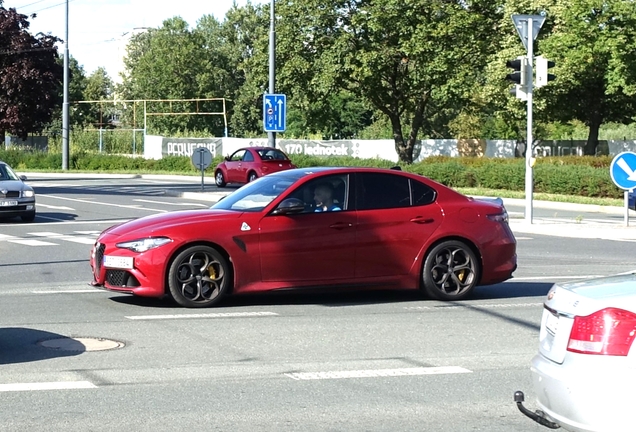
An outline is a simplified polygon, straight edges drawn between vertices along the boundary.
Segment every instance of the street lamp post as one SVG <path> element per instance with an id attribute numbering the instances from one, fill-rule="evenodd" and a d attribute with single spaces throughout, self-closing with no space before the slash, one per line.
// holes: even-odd
<path id="1" fill-rule="evenodd" d="M 68 99 L 69 95 L 69 51 L 68 47 L 69 31 L 69 0 L 66 0 L 65 13 L 65 28 L 64 51 L 63 94 L 63 101 L 62 138 L 62 170 L 68 170 L 69 164 L 69 103 Z"/>

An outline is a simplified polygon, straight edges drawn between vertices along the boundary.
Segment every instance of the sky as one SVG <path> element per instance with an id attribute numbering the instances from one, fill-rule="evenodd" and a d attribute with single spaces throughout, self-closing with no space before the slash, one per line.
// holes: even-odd
<path id="1" fill-rule="evenodd" d="M 234 2 L 239 6 L 245 5 L 248 0 L 90 0 L 68 0 L 69 14 L 68 20 L 69 26 L 68 48 L 71 57 L 75 58 L 84 69 L 87 77 L 99 67 L 105 67 L 109 75 L 116 81 L 120 81 L 118 75 L 122 68 L 122 58 L 125 53 L 126 38 L 132 33 L 144 27 L 161 27 L 163 20 L 180 15 L 192 28 L 203 15 L 212 15 L 221 21 Z M 4 9 L 15 8 L 18 12 L 26 15 L 37 14 L 37 18 L 29 19 L 31 34 L 48 33 L 65 40 L 66 0 L 2 0 Z M 265 0 L 251 0 L 251 4 L 261 4 Z M 64 54 L 64 46 L 59 45 L 59 53 Z"/>

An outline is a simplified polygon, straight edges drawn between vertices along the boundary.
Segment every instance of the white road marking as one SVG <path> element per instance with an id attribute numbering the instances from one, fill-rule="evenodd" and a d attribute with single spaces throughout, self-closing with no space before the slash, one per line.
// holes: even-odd
<path id="1" fill-rule="evenodd" d="M 0 384 L 0 392 L 30 391 L 53 390 L 84 389 L 88 389 L 97 388 L 97 386 L 90 382 L 86 381 L 75 381 L 73 382 L 51 382 L 29 383 Z"/>
<path id="2" fill-rule="evenodd" d="M 185 319 L 218 318 L 241 317 L 249 317 L 272 316 L 278 316 L 278 313 L 268 312 L 234 312 L 232 313 L 220 313 L 198 314 L 161 315 L 153 315 L 131 316 L 126 316 L 127 319 L 134 320 L 151 320 L 174 319 Z"/>
<path id="3" fill-rule="evenodd" d="M 96 289 L 77 289 L 75 290 L 46 290 L 32 291 L 33 294 L 66 294 L 71 293 L 69 294 L 84 293 L 103 293 L 107 291 Z"/>
<path id="4" fill-rule="evenodd" d="M 89 244 L 91 245 L 95 243 L 95 239 L 93 238 L 80 237 L 64 235 L 58 233 L 50 232 L 35 232 L 27 234 L 40 237 L 46 237 L 50 239 L 69 241 L 71 242 L 83 244 Z"/>
<path id="5" fill-rule="evenodd" d="M 446 367 L 431 367 L 409 368 L 388 369 L 368 370 L 340 371 L 314 372 L 288 373 L 284 375 L 295 380 L 315 380 L 334 379 L 357 378 L 395 377 L 404 376 L 447 374 L 472 373 L 472 371 L 461 367 L 452 366 Z"/>
<path id="6" fill-rule="evenodd" d="M 541 280 L 564 279 L 584 279 L 600 277 L 603 275 L 586 275 L 584 276 L 547 276 L 525 277 L 514 277 L 509 281 L 532 280 Z"/>
<path id="7" fill-rule="evenodd" d="M 542 306 L 544 303 L 500 303 L 498 304 L 466 304 L 465 306 L 459 305 L 450 305 L 428 306 L 412 306 L 404 307 L 405 310 L 424 310 L 447 309 L 465 309 L 468 307 L 475 309 L 482 309 L 505 308 L 530 307 Z"/>
<path id="8" fill-rule="evenodd" d="M 18 239 L 18 237 L 12 236 L 10 235 L 0 234 L 0 241 L 7 240 Z"/>
<path id="9" fill-rule="evenodd" d="M 199 203 L 174 203 L 159 201 L 140 199 L 135 199 L 132 201 L 141 202 L 164 205 L 181 206 L 192 206 L 205 207 L 209 207 L 209 206 Z"/>
<path id="10" fill-rule="evenodd" d="M 518 240 L 531 240 L 534 238 L 530 237 L 521 237 L 515 236 L 515 239 Z"/>
<path id="11" fill-rule="evenodd" d="M 147 208 L 137 206 L 125 205 L 121 205 L 112 203 L 92 201 L 81 199 L 77 199 L 52 195 L 46 195 L 44 197 L 57 199 L 62 200 L 66 200 L 74 202 L 89 203 L 95 205 L 102 205 L 110 207 L 124 208 L 133 209 L 152 211 L 163 213 L 164 212 L 168 212 L 168 210 Z"/>
<path id="12" fill-rule="evenodd" d="M 53 223 L 29 223 L 28 226 L 30 227 L 45 226 L 48 228 L 59 225 L 84 225 L 88 224 L 92 225 L 107 224 L 110 226 L 121 223 L 127 222 L 131 220 L 130 218 L 126 219 L 95 220 L 85 220 L 71 221 L 52 218 L 43 217 L 38 214 L 38 218 L 48 219 L 58 221 Z M 11 226 L 16 224 L 0 224 L 0 226 Z"/>
<path id="13" fill-rule="evenodd" d="M 29 246 L 54 246 L 59 244 L 55 243 L 54 243 L 37 240 L 22 239 L 20 240 L 7 240 L 11 243 L 19 244 Z"/>
<path id="14" fill-rule="evenodd" d="M 75 211 L 75 209 L 69 207 L 61 206 L 56 206 L 41 204 L 39 201 L 37 204 L 38 209 L 39 207 L 43 207 L 49 209 L 66 210 L 71 211 Z"/>

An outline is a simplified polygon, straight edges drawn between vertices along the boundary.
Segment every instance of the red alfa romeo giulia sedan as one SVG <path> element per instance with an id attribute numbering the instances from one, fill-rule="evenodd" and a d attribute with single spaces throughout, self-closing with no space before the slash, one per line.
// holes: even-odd
<path id="1" fill-rule="evenodd" d="M 178 211 L 145 217 L 108 228 L 100 235 L 91 252 L 90 260 L 95 286 L 119 292 L 151 297 L 169 296 L 184 307 L 205 307 L 217 304 L 225 295 L 278 290 L 319 288 L 364 289 L 378 288 L 421 289 L 430 297 L 442 300 L 460 300 L 469 295 L 476 286 L 498 283 L 509 279 L 516 268 L 516 241 L 508 225 L 508 215 L 503 205 L 470 198 L 425 177 L 396 170 L 367 168 L 307 168 L 287 170 L 265 176 L 243 186 L 206 210 Z"/>

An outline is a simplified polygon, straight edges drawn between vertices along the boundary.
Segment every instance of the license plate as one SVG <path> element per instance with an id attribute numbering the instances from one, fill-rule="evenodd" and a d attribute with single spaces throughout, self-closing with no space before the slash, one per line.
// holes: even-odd
<path id="1" fill-rule="evenodd" d="M 1 201 L 0 202 L 0 206 L 5 207 L 13 206 L 17 206 L 18 205 L 18 201 L 14 200 L 9 201 L 3 200 Z"/>
<path id="2" fill-rule="evenodd" d="M 548 313 L 545 325 L 547 330 L 551 335 L 555 336 L 558 329 L 559 318 L 558 315 L 556 315 L 552 313 Z"/>
<path id="3" fill-rule="evenodd" d="M 103 263 L 104 267 L 110 268 L 129 269 L 133 269 L 133 257 L 108 256 L 104 256 Z"/>

